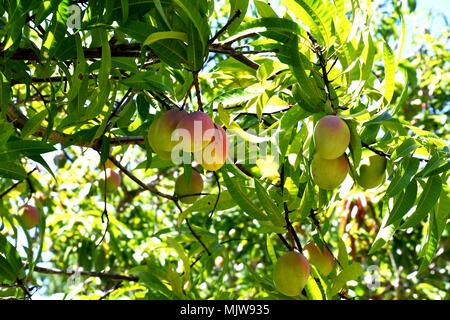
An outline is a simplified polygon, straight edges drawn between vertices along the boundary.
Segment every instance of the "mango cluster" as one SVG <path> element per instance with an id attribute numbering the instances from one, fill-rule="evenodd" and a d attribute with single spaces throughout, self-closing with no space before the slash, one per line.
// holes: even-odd
<path id="1" fill-rule="evenodd" d="M 314 129 L 313 135 L 316 151 L 311 164 L 311 172 L 313 180 L 319 187 L 325 190 L 332 190 L 341 184 L 347 175 L 349 168 L 348 162 L 345 156 L 345 152 L 350 142 L 350 131 L 346 123 L 339 117 L 332 115 L 327 115 L 320 119 L 317 123 Z"/>
<path id="2" fill-rule="evenodd" d="M 170 160 L 181 151 L 189 153 L 193 153 L 194 159 L 205 169 L 211 171 L 219 170 L 223 166 L 226 161 L 229 146 L 227 136 L 225 130 L 219 125 L 213 122 L 209 115 L 201 111 L 189 113 L 184 110 L 177 110 L 173 109 L 165 112 L 158 118 L 153 121 L 149 128 L 148 135 L 148 141 L 154 152 L 163 160 Z M 184 174 L 177 178 L 175 189 L 175 194 L 180 197 L 180 201 L 186 203 L 194 203 L 198 196 L 185 196 L 191 194 L 199 194 L 203 189 L 203 180 L 198 172 L 193 171 L 189 184 Z"/>

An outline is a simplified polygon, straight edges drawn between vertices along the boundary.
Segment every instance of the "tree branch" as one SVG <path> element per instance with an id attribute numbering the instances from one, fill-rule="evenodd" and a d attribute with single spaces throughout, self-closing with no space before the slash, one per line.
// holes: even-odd
<path id="1" fill-rule="evenodd" d="M 221 36 L 235 20 L 236 19 L 241 16 L 242 11 L 238 9 L 234 14 L 222 28 L 210 39 L 209 38 L 208 44 L 211 44 Z"/>
<path id="2" fill-rule="evenodd" d="M 70 276 L 75 275 L 91 277 L 96 277 L 104 279 L 117 280 L 135 282 L 139 281 L 139 278 L 134 276 L 129 276 L 120 274 L 112 273 L 94 272 L 86 271 L 64 270 L 53 268 L 47 268 L 35 266 L 34 271 L 39 273 L 50 274 L 63 275 Z"/>

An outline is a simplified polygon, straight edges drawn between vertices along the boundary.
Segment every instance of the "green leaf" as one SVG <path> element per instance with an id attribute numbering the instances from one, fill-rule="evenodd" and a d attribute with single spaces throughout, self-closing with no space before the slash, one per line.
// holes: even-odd
<path id="1" fill-rule="evenodd" d="M 307 281 L 305 286 L 305 290 L 307 294 L 308 297 L 312 300 L 323 300 L 322 292 L 321 292 L 320 288 L 314 278 L 315 277 L 310 276 Z"/>
<path id="2" fill-rule="evenodd" d="M 100 162 L 99 166 L 101 169 L 108 159 L 110 152 L 110 138 L 105 135 L 101 137 L 101 145 L 100 158 Z"/>
<path id="3" fill-rule="evenodd" d="M 404 104 L 408 96 L 409 74 L 407 71 L 408 70 L 403 69 L 405 75 L 405 79 L 403 83 L 403 89 L 399 99 L 392 112 L 394 116 L 395 115 L 397 114 L 401 111 Z"/>
<path id="4" fill-rule="evenodd" d="M 257 9 L 258 13 L 259 16 L 263 18 L 270 17 L 278 17 L 276 13 L 269 4 L 266 4 L 265 2 L 257 0 L 254 0 L 254 4 Z"/>
<path id="5" fill-rule="evenodd" d="M 234 121 L 232 121 L 230 116 L 226 110 L 224 108 L 222 104 L 219 104 L 218 109 L 219 117 L 222 122 L 228 130 L 244 139 L 246 141 L 257 144 L 257 143 L 261 143 L 266 142 L 270 140 L 270 137 L 265 137 L 261 134 L 258 136 L 251 134 L 244 130 Z"/>
<path id="6" fill-rule="evenodd" d="M 30 2 L 15 0 L 17 1 L 8 1 L 8 21 L 4 27 L 4 31 L 3 33 L 6 37 L 1 41 L 5 44 L 3 50 L 4 51 L 8 50 L 11 47 L 19 42 L 21 38 L 22 28 L 24 27 L 25 23 L 27 7 L 29 6 Z"/>
<path id="7" fill-rule="evenodd" d="M 254 179 L 255 187 L 258 198 L 262 205 L 265 209 L 265 211 L 273 223 L 277 226 L 281 226 L 285 225 L 285 221 L 283 217 L 282 212 L 279 207 L 275 205 L 275 204 L 261 184 L 258 180 Z"/>
<path id="8" fill-rule="evenodd" d="M 34 20 L 34 21 L 36 25 L 40 25 L 47 16 L 56 11 L 56 9 L 62 0 L 44 0 L 46 1 L 41 1 L 39 10 L 38 11 Z"/>
<path id="9" fill-rule="evenodd" d="M 383 42 L 383 52 L 385 72 L 385 85 L 384 98 L 388 104 L 391 100 L 394 92 L 395 86 L 395 75 L 396 67 L 394 54 L 392 50 L 389 46 L 387 42 Z"/>
<path id="10" fill-rule="evenodd" d="M 239 10 L 241 11 L 241 15 L 230 24 L 228 28 L 228 32 L 229 34 L 233 34 L 239 26 L 243 20 L 245 16 L 249 6 L 249 0 L 228 0 L 230 4 L 230 14 L 229 19 Z"/>
<path id="11" fill-rule="evenodd" d="M 427 236 L 425 243 L 425 250 L 423 259 L 418 271 L 419 274 L 423 272 L 428 266 L 431 262 L 439 246 L 441 236 L 447 224 L 447 220 L 450 215 L 450 192 L 448 184 L 443 184 L 443 189 L 438 203 L 432 212 L 430 216 L 430 220 L 428 229 Z"/>
<path id="12" fill-rule="evenodd" d="M 45 142 L 41 141 L 32 140 L 28 140 L 14 139 L 16 140 L 11 140 L 6 143 L 7 152 L 16 153 L 14 152 L 22 153 L 27 155 L 32 154 L 41 154 L 57 150 L 53 146 Z M 0 155 L 4 152 L 0 151 Z"/>
<path id="13" fill-rule="evenodd" d="M 426 164 L 424 168 L 416 175 L 419 177 L 426 177 L 431 174 L 432 171 L 446 164 L 447 162 L 447 160 L 443 159 L 442 160 L 436 152 Z"/>
<path id="14" fill-rule="evenodd" d="M 338 236 L 338 243 L 339 247 L 338 256 L 338 260 L 344 269 L 348 266 L 348 254 L 347 249 L 345 243 L 340 236 L 339 238 Z"/>
<path id="15" fill-rule="evenodd" d="M 374 241 L 370 249 L 368 254 L 371 255 L 383 247 L 386 243 L 390 241 L 397 228 L 400 223 L 401 220 L 394 221 L 392 224 L 387 225 L 386 223 L 388 218 L 389 218 L 388 214 L 385 214 L 382 224 Z"/>
<path id="16" fill-rule="evenodd" d="M 277 259 L 273 245 L 273 243 L 269 233 L 267 234 L 266 235 L 266 246 L 268 255 L 273 265 L 275 265 L 277 261 Z"/>
<path id="17" fill-rule="evenodd" d="M 77 50 L 77 57 L 75 70 L 72 77 L 71 86 L 67 99 L 75 104 L 75 108 L 71 108 L 74 113 L 75 111 L 78 115 L 82 115 L 82 109 L 84 106 L 85 99 L 82 99 L 87 93 L 87 66 L 81 41 L 79 34 L 75 34 L 75 39 Z M 86 92 L 82 92 L 85 90 Z"/>
<path id="18" fill-rule="evenodd" d="M 442 188 L 442 180 L 438 174 L 429 178 L 420 198 L 416 209 L 412 215 L 406 219 L 406 220 L 400 227 L 401 229 L 405 229 L 413 227 L 423 220 L 426 216 L 436 204 L 441 192 Z"/>
<path id="19" fill-rule="evenodd" d="M 358 168 L 359 164 L 361 160 L 362 153 L 361 140 L 359 135 L 357 131 L 357 125 L 355 121 L 348 120 L 344 120 L 348 126 L 350 130 L 350 150 L 352 155 L 353 165 L 355 169 Z"/>
<path id="20" fill-rule="evenodd" d="M 45 119 L 48 113 L 47 110 L 43 110 L 32 117 L 28 120 L 23 128 L 21 133 L 21 137 L 24 139 L 28 137 L 30 135 L 32 135 L 40 128 L 41 124 Z"/>
<path id="21" fill-rule="evenodd" d="M 306 33 L 298 24 L 291 20 L 275 17 L 264 17 L 266 18 L 257 19 L 247 22 L 239 27 L 239 36 L 245 32 L 243 31 L 249 32 L 250 31 L 259 33 L 269 38 L 276 40 L 280 42 L 287 42 L 298 37 L 294 36 L 296 34 L 306 38 Z"/>
<path id="22" fill-rule="evenodd" d="M 396 162 L 396 160 L 412 154 L 414 150 L 415 150 L 421 146 L 417 144 L 416 145 L 415 139 L 411 138 L 405 140 L 399 147 L 394 150 L 390 159 L 391 161 Z"/>
<path id="23" fill-rule="evenodd" d="M 404 159 L 403 167 L 402 169 L 398 168 L 397 172 L 391 182 L 386 191 L 386 195 L 390 197 L 394 196 L 406 187 L 410 182 L 415 173 L 416 173 L 419 166 L 420 160 L 412 157 L 408 157 L 405 161 Z"/>
<path id="24" fill-rule="evenodd" d="M 161 16 L 166 25 L 169 29 L 172 29 L 170 25 L 164 10 L 162 7 L 161 2 L 160 0 L 154 0 L 155 5 L 158 12 Z"/>
<path id="25" fill-rule="evenodd" d="M 26 178 L 27 174 L 24 168 L 20 165 L 19 165 L 14 162 L 2 162 L 4 161 L 0 162 L 0 176 L 7 178 L 18 180 L 22 180 Z"/>
<path id="26" fill-rule="evenodd" d="M 22 268 L 23 264 L 22 265 L 22 260 L 18 252 L 14 246 L 8 241 L 6 237 L 1 234 L 0 235 L 0 254 L 3 254 L 10 265 L 12 270 L 16 273 Z"/>
<path id="27" fill-rule="evenodd" d="M 218 202 L 217 199 L 218 195 L 214 194 L 203 196 L 194 203 L 189 207 L 182 212 L 178 217 L 178 226 L 180 227 L 187 216 L 195 212 L 209 212 L 213 209 L 216 202 L 217 201 L 216 211 L 225 210 L 234 207 L 236 204 L 228 190 L 222 190 Z"/>
<path id="28" fill-rule="evenodd" d="M 203 67 L 204 59 L 205 48 L 203 44 L 200 40 L 200 36 L 198 32 L 194 27 L 193 23 L 188 23 L 187 32 L 188 43 L 187 48 L 187 55 L 189 63 L 189 69 L 195 71 L 199 71 Z"/>
<path id="29" fill-rule="evenodd" d="M 293 132 L 296 132 L 299 122 L 309 116 L 309 112 L 307 112 L 299 106 L 296 106 L 291 108 L 286 112 L 283 115 L 279 124 L 279 140 L 280 158 L 285 156 L 289 146 Z"/>
<path id="30" fill-rule="evenodd" d="M 184 12 L 194 25 L 197 30 L 199 35 L 199 39 L 201 42 L 203 47 L 206 48 L 209 37 L 210 32 L 210 28 L 206 17 L 203 17 L 199 11 L 194 3 L 189 1 L 173 0 L 173 2 L 177 4 Z"/>
<path id="31" fill-rule="evenodd" d="M 4 121 L 0 120 L 0 146 L 5 144 L 13 133 L 14 133 L 14 127 L 11 123 L 7 122 L 2 122 Z"/>
<path id="32" fill-rule="evenodd" d="M 353 263 L 342 270 L 335 278 L 331 279 L 331 285 L 328 289 L 328 296 L 331 297 L 337 294 L 340 290 L 348 281 L 352 280 L 356 280 L 362 275 L 363 271 L 363 270 L 362 266 L 358 263 Z"/>
<path id="33" fill-rule="evenodd" d="M 331 44 L 331 26 L 334 13 L 334 6 L 333 6 L 325 1 L 309 0 L 282 0 L 281 2 L 305 24 L 311 29 L 311 33 L 319 40 L 323 40 L 322 45 L 329 47 Z"/>
<path id="34" fill-rule="evenodd" d="M 417 195 L 418 188 L 417 187 L 417 180 L 413 179 L 406 188 L 405 192 L 399 195 L 395 203 L 387 221 L 386 226 L 401 219 L 413 206 L 415 202 Z"/>
<path id="35" fill-rule="evenodd" d="M 302 221 L 307 217 L 308 217 L 313 206 L 314 198 L 314 188 L 308 183 L 306 186 L 302 196 L 299 209 L 297 210 L 295 215 L 291 217 L 292 221 L 296 221 L 300 222 Z"/>
<path id="36" fill-rule="evenodd" d="M 241 104 L 248 101 L 257 96 L 257 93 L 247 91 L 246 88 L 234 88 L 230 90 L 220 94 L 210 101 L 209 103 L 205 105 L 205 108 L 212 108 L 217 107 L 220 103 L 225 111 L 227 107 L 232 107 Z"/>
<path id="37" fill-rule="evenodd" d="M 267 220 L 268 216 L 263 213 L 249 198 L 249 196 L 245 193 L 237 182 L 236 183 L 236 178 L 230 178 L 227 171 L 223 169 L 224 173 L 223 174 L 223 178 L 229 192 L 233 198 L 242 210 L 248 214 L 249 216 L 258 220 Z"/>
<path id="38" fill-rule="evenodd" d="M 160 92 L 166 92 L 171 90 L 161 82 L 161 77 L 151 71 L 147 72 L 140 72 L 135 74 L 127 79 L 121 80 L 119 82 L 127 87 L 145 90 L 152 90 Z"/>
<path id="39" fill-rule="evenodd" d="M 165 39 L 176 39 L 184 42 L 188 42 L 188 38 L 186 33 L 184 32 L 168 31 L 162 31 L 158 32 L 155 32 L 150 34 L 146 39 L 143 44 L 144 45 L 149 45 L 155 42 Z"/>
<path id="40" fill-rule="evenodd" d="M 68 7 L 70 3 L 69 0 L 64 0 L 59 3 L 56 11 L 53 15 L 50 25 L 46 30 L 41 49 L 40 54 L 41 61 L 45 63 L 49 62 L 53 57 L 58 49 L 61 45 L 65 36 L 67 29 L 66 23 L 68 18 Z"/>
<path id="41" fill-rule="evenodd" d="M 6 112 L 8 107 L 11 100 L 10 98 L 11 94 L 11 88 L 10 84 L 8 80 L 0 70 L 0 101 L 1 117 L 0 119 L 5 119 L 6 117 Z"/>
<path id="42" fill-rule="evenodd" d="M 99 87 L 103 90 L 100 91 L 107 91 L 106 98 L 109 94 L 108 85 L 107 87 L 109 77 L 111 70 L 111 66 L 112 62 L 111 57 L 111 52 L 110 45 L 108 39 L 108 34 L 105 28 L 100 28 L 98 33 L 100 37 L 101 41 L 102 50 L 101 57 L 101 64 L 98 79 L 99 83 Z M 102 99 L 102 105 L 103 105 L 106 99 Z"/>
<path id="43" fill-rule="evenodd" d="M 1 255 L 0 256 L 0 280 L 2 280 L 4 279 L 11 282 L 16 280 L 17 276 L 17 274 L 13 269 L 6 259 Z"/>
<path id="44" fill-rule="evenodd" d="M 127 21 L 129 14 L 129 5 L 128 0 L 121 0 L 122 16 L 122 23 L 125 23 Z"/>

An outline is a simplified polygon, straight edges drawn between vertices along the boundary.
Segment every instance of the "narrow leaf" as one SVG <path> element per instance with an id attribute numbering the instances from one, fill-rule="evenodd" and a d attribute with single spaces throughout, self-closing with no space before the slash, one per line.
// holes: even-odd
<path id="1" fill-rule="evenodd" d="M 419 202 L 415 211 L 400 227 L 401 229 L 405 229 L 413 227 L 423 220 L 426 216 L 436 204 L 441 192 L 442 188 L 442 181 L 440 176 L 436 175 L 429 178 L 419 200 Z"/>

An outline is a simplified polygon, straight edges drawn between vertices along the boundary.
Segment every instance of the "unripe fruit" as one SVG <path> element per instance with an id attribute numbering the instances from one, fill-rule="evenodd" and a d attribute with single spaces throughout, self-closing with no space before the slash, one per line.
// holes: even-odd
<path id="1" fill-rule="evenodd" d="M 198 199 L 199 195 L 191 196 L 187 196 L 185 195 L 197 194 L 203 192 L 203 180 L 201 175 L 197 171 L 193 170 L 191 178 L 189 184 L 187 184 L 187 179 L 184 173 L 177 178 L 175 185 L 175 194 L 179 197 L 181 202 L 188 204 L 194 203 Z"/>
<path id="2" fill-rule="evenodd" d="M 59 168 L 63 168 L 64 167 L 67 160 L 67 156 L 62 152 L 60 153 L 59 153 L 54 157 L 54 161 L 55 165 Z"/>
<path id="3" fill-rule="evenodd" d="M 300 294 L 307 282 L 310 272 L 310 266 L 308 260 L 304 256 L 304 255 L 298 252 L 290 251 L 279 258 L 275 266 L 274 273 L 274 283 L 277 290 L 287 296 L 296 296 Z"/>
<path id="4" fill-rule="evenodd" d="M 158 156 L 160 159 L 165 160 L 170 160 L 171 158 L 171 152 L 165 151 L 160 150 L 160 146 L 162 142 L 158 137 L 158 132 L 159 128 L 160 118 L 158 118 L 153 121 L 149 128 L 148 135 L 148 137 L 149 143 L 153 150 Z"/>
<path id="5" fill-rule="evenodd" d="M 228 150 L 229 145 L 226 133 L 224 129 L 220 126 L 215 125 L 215 129 L 205 133 L 206 138 L 211 137 L 211 142 L 202 150 L 198 151 L 194 153 L 194 157 L 197 162 L 202 165 L 205 170 L 215 171 L 221 168 L 226 161 Z"/>
<path id="6" fill-rule="evenodd" d="M 36 207 L 28 205 L 24 205 L 24 206 L 20 208 L 19 215 L 24 223 L 24 225 L 26 229 L 30 229 L 38 225 L 40 215 L 38 210 Z"/>
<path id="7" fill-rule="evenodd" d="M 309 241 L 304 247 L 304 249 L 307 253 L 308 261 L 317 268 L 322 275 L 326 276 L 330 274 L 334 267 L 335 260 L 332 254 L 325 245 L 323 252 L 320 250 L 315 243 Z"/>
<path id="8" fill-rule="evenodd" d="M 214 130 L 214 123 L 208 114 L 201 111 L 197 111 L 189 114 L 179 122 L 176 129 L 174 133 L 174 138 L 177 140 L 181 138 L 181 149 L 186 152 L 196 152 L 201 150 L 205 148 L 211 141 L 211 134 L 208 140 L 208 136 L 204 134 L 210 130 Z"/>
<path id="9" fill-rule="evenodd" d="M 311 165 L 311 172 L 313 180 L 319 187 L 325 190 L 331 190 L 340 185 L 344 181 L 349 169 L 348 163 L 344 155 L 340 156 L 339 158 L 330 160 L 322 158 L 315 153 Z"/>
<path id="10" fill-rule="evenodd" d="M 385 176 L 386 164 L 387 162 L 385 158 L 376 154 L 362 160 L 358 172 L 357 181 L 360 186 L 366 189 L 370 189 L 379 186 L 383 181 Z"/>
<path id="11" fill-rule="evenodd" d="M 172 139 L 172 134 L 181 120 L 183 120 L 189 114 L 184 110 L 169 110 L 162 115 L 159 119 L 156 135 L 151 138 L 158 140 L 157 141 L 157 147 L 160 151 L 171 152 L 174 147 L 179 141 Z"/>
<path id="12" fill-rule="evenodd" d="M 109 168 L 107 170 L 106 168 L 106 194 L 110 194 L 116 191 L 120 185 L 122 180 L 120 174 Z M 102 194 L 104 194 L 105 192 L 105 182 L 104 178 L 103 178 L 99 180 L 99 187 Z"/>
<path id="13" fill-rule="evenodd" d="M 327 115 L 320 119 L 315 126 L 313 136 L 316 148 L 316 153 L 321 157 L 325 159 L 335 159 L 342 155 L 348 147 L 350 140 L 350 131 L 346 123 L 339 117 L 331 115 Z"/>

